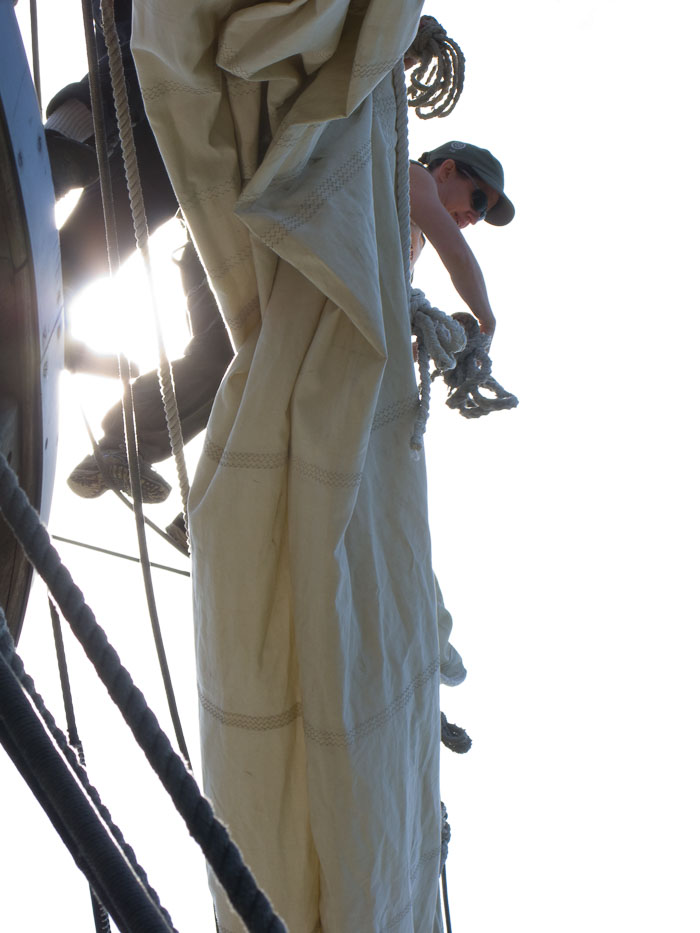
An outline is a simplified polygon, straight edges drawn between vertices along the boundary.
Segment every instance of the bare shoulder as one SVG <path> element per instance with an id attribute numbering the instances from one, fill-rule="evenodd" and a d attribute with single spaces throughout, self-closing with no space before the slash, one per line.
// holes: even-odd
<path id="1" fill-rule="evenodd" d="M 424 192 L 431 191 L 437 196 L 437 188 L 434 180 L 426 168 L 420 164 L 415 162 L 410 162 L 409 167 L 409 179 L 412 195 L 415 189 L 418 192 Z"/>
<path id="2" fill-rule="evenodd" d="M 441 256 L 443 262 L 447 261 L 448 252 L 461 254 L 465 248 L 464 240 L 454 220 L 444 207 L 440 199 L 436 182 L 430 173 L 420 165 L 410 164 L 410 219 L 422 230 Z"/>
<path id="3" fill-rule="evenodd" d="M 427 215 L 433 215 L 439 212 L 444 212 L 438 195 L 437 186 L 431 174 L 422 166 L 412 162 L 409 167 L 409 175 L 411 214 L 412 219 L 421 226 Z"/>

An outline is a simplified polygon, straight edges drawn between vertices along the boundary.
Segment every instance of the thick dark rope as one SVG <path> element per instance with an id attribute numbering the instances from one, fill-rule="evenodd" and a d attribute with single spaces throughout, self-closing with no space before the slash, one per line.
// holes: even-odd
<path id="1" fill-rule="evenodd" d="M 0 656 L 18 683 L 32 701 L 35 711 L 28 710 L 23 698 L 12 691 L 11 684 L 5 683 L 3 714 L 4 721 L 12 720 L 10 737 L 14 742 L 17 754 L 13 758 L 25 777 L 30 774 L 32 790 L 37 795 L 78 864 L 85 863 L 85 853 L 81 850 L 76 854 L 75 839 L 70 831 L 72 823 L 65 820 L 56 809 L 54 795 L 62 799 L 60 782 L 70 791 L 70 784 L 65 773 L 59 774 L 42 748 L 45 743 L 31 721 L 40 717 L 58 749 L 63 766 L 69 767 L 112 837 L 119 849 L 121 857 L 125 858 L 168 930 L 174 930 L 169 914 L 162 906 L 155 890 L 150 886 L 145 872 L 136 859 L 134 852 L 113 820 L 64 735 L 36 689 L 32 678 L 27 674 L 22 661 L 17 653 L 3 614 L 0 609 Z M 82 806 L 83 814 L 75 813 L 75 820 L 82 821 L 87 814 Z M 89 838 L 94 839 L 96 834 L 89 832 Z M 41 769 L 46 769 L 42 780 Z"/>
<path id="2" fill-rule="evenodd" d="M 76 752 L 81 765 L 84 769 L 86 765 L 82 744 L 79 738 L 66 657 L 59 616 L 53 601 L 48 599 L 62 694 L 69 742 Z M 110 933 L 111 928 L 107 912 L 91 886 L 90 895 L 96 933 Z"/>
<path id="3" fill-rule="evenodd" d="M 209 802 L 201 794 L 194 779 L 174 750 L 151 710 L 87 605 L 81 592 L 60 560 L 38 515 L 28 502 L 4 456 L 0 453 L 0 508 L 31 563 L 43 579 L 125 720 L 185 822 L 191 834 L 201 847 L 214 873 L 226 892 L 232 905 L 252 933 L 282 933 L 286 927 L 275 914 L 266 896 L 259 888 L 224 826 L 215 816 Z"/>
<path id="4" fill-rule="evenodd" d="M 444 713 L 441 713 L 441 741 L 450 750 L 458 754 L 463 754 L 469 751 L 473 742 L 464 729 L 448 721 Z"/>

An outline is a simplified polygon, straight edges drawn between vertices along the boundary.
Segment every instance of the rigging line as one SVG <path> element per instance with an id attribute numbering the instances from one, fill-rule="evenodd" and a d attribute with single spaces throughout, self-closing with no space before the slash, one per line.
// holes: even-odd
<path id="1" fill-rule="evenodd" d="M 105 227 L 105 234 L 109 269 L 112 276 L 118 270 L 120 263 L 115 211 L 111 179 L 104 115 L 104 111 L 98 76 L 99 71 L 94 23 L 92 13 L 91 0 L 82 0 L 82 7 L 85 43 L 88 66 L 88 77 L 95 142 Z"/>
<path id="2" fill-rule="evenodd" d="M 31 45 L 32 49 L 32 68 L 33 78 L 39 110 L 43 117 L 41 88 L 40 65 L 38 25 L 38 21 L 36 0 L 30 0 Z"/>
<path id="3" fill-rule="evenodd" d="M 138 563 L 141 563 L 140 559 L 137 557 L 83 542 L 71 539 L 58 535 L 52 533 L 52 539 L 66 543 L 95 551 L 111 556 Z M 191 576 L 190 572 L 180 569 L 150 561 L 150 567 L 164 570 L 187 577 Z"/>
<path id="4" fill-rule="evenodd" d="M 17 653 L 3 614 L 0 609 L 0 739 L 11 759 L 44 810 L 79 868 L 94 887 L 124 933 L 175 933 L 171 919 L 127 842 L 94 788 L 36 688 Z"/>
<path id="5" fill-rule="evenodd" d="M 53 546 L 36 510 L 31 506 L 4 454 L 0 450 L 0 510 L 31 563 L 48 586 L 58 605 L 121 714 L 202 851 L 233 906 L 251 933 L 284 933 L 286 928 L 259 887 L 223 823 L 215 816 L 211 804 L 201 793 L 191 772 L 176 753 L 141 691 L 136 686 L 91 610 Z M 13 649 L 14 644 L 0 611 L 0 650 L 8 641 Z"/>
<path id="6" fill-rule="evenodd" d="M 447 885 L 446 866 L 443 865 L 441 876 L 445 918 L 446 922 L 446 933 L 452 933 L 452 929 L 450 916 L 448 896 Z"/>
<path id="7" fill-rule="evenodd" d="M 81 766 L 86 767 L 84 752 L 78 733 L 67 662 L 59 615 L 54 604 L 49 595 L 48 600 L 56 651 L 57 661 L 67 727 L 69 742 L 76 752 Z M 111 929 L 109 915 L 90 884 L 89 890 L 96 933 L 110 933 Z"/>
<path id="8" fill-rule="evenodd" d="M 145 530 L 145 521 L 140 480 L 136 436 L 136 431 L 131 384 L 127 377 L 128 362 L 120 353 L 119 364 L 125 390 L 123 414 L 127 444 L 127 453 L 138 547 L 145 595 L 153 637 L 170 715 L 178 746 L 182 755 L 190 768 L 191 762 L 177 705 L 159 620 Z M 94 453 L 98 464 L 104 477 L 107 473 L 103 468 L 99 446 L 95 444 Z"/>
<path id="9" fill-rule="evenodd" d="M 184 454 L 184 442 L 175 393 L 172 370 L 165 347 L 161 327 L 150 259 L 148 227 L 131 120 L 120 45 L 114 18 L 114 0 L 101 0 L 102 25 L 108 54 L 109 68 L 125 172 L 137 245 L 146 269 L 159 353 L 159 382 L 172 453 L 175 461 L 186 527 L 187 523 L 187 502 L 189 494 L 189 483 Z"/>
<path id="10" fill-rule="evenodd" d="M 68 736 L 70 743 L 76 751 L 80 764 L 85 768 L 85 760 L 83 748 L 77 730 L 77 726 L 68 672 L 67 661 L 58 612 L 50 596 L 48 599 L 57 658 L 58 668 L 66 718 Z"/>
<path id="11" fill-rule="evenodd" d="M 189 764 L 190 759 L 176 701 L 158 617 L 145 533 L 145 527 L 139 470 L 130 365 L 125 356 L 119 354 L 119 368 L 123 389 L 123 409 L 125 436 L 138 546 L 140 556 L 145 595 L 157 655 L 167 702 L 178 746 L 183 757 Z M 106 135 L 99 84 L 94 24 L 89 0 L 82 0 L 84 26 L 88 53 L 90 90 L 102 194 L 110 273 L 113 277 L 119 267 L 119 254 L 116 221 L 111 191 Z M 100 466 L 99 450 L 95 449 L 96 460 Z"/>

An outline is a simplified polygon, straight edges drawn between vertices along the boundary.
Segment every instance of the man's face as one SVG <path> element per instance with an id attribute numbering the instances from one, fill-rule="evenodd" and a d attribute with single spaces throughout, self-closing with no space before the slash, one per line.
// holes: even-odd
<path id="1" fill-rule="evenodd" d="M 494 207 L 499 198 L 498 192 L 477 178 L 468 177 L 460 172 L 454 160 L 447 159 L 432 173 L 436 183 L 439 197 L 442 204 L 461 229 L 482 219 L 480 211 L 475 208 L 473 201 L 473 193 L 479 189 L 487 196 L 487 209 Z"/>

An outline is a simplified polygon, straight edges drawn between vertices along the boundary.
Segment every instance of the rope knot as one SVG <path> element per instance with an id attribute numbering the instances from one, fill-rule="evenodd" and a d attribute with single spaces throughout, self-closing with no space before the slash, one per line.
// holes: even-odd
<path id="1" fill-rule="evenodd" d="M 459 45 L 449 37 L 440 23 L 431 16 L 422 16 L 418 32 L 407 52 L 404 60 L 408 68 L 413 68 L 407 93 L 409 106 L 413 107 L 420 119 L 447 116 L 452 112 L 463 90 L 465 70 L 465 59 Z"/>
<path id="2" fill-rule="evenodd" d="M 455 320 L 463 327 L 466 334 L 466 347 L 458 353 L 456 364 L 447 371 L 438 369 L 432 375 L 432 379 L 441 374 L 450 391 L 446 404 L 451 408 L 458 410 L 463 417 L 471 419 L 483 416 L 492 411 L 511 409 L 518 405 L 517 397 L 503 388 L 491 375 L 492 363 L 489 354 L 491 337 L 480 332 L 478 322 L 470 315 L 461 313 L 454 316 Z"/>
<path id="3" fill-rule="evenodd" d="M 457 354 L 464 349 L 466 342 L 466 334 L 462 324 L 431 305 L 421 290 L 413 288 L 411 292 L 411 302 L 410 307 L 412 327 L 412 332 L 417 338 L 417 351 L 420 379 L 419 409 L 416 418 L 410 444 L 414 451 L 421 451 L 429 413 L 430 385 L 431 380 L 429 362 L 433 360 L 437 368 L 436 372 L 445 372 L 455 368 L 457 361 Z"/>

